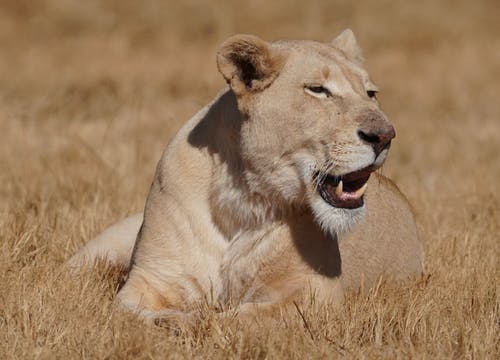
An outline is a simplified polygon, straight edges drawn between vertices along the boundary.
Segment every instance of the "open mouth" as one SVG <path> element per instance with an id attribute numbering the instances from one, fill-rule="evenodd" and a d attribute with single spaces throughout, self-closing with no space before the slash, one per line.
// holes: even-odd
<path id="1" fill-rule="evenodd" d="M 315 179 L 317 179 L 317 188 L 319 193 L 323 200 L 333 207 L 350 209 L 354 209 L 363 206 L 364 202 L 363 196 L 367 187 L 367 182 L 371 174 L 376 168 L 373 166 L 369 166 L 353 172 L 338 176 L 331 175 L 317 172 L 315 175 Z"/>

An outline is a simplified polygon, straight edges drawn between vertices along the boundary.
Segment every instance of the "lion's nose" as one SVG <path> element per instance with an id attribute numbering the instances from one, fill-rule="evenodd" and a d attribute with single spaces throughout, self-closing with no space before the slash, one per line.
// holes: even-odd
<path id="1" fill-rule="evenodd" d="M 376 157 L 384 150 L 389 148 L 391 141 L 395 136 L 395 131 L 393 126 L 389 124 L 385 126 L 379 127 L 375 129 L 370 129 L 370 131 L 358 130 L 358 135 L 362 141 L 372 146 L 374 150 Z"/>

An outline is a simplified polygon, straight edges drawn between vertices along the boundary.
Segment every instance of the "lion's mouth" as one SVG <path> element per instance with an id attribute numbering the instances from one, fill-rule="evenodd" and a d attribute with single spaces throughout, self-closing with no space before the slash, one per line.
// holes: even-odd
<path id="1" fill-rule="evenodd" d="M 364 195 L 370 175 L 375 170 L 375 166 L 368 166 L 368 167 L 346 174 L 338 176 L 317 172 L 315 176 L 318 191 L 323 200 L 333 207 L 351 209 L 360 208 L 364 203 Z"/>

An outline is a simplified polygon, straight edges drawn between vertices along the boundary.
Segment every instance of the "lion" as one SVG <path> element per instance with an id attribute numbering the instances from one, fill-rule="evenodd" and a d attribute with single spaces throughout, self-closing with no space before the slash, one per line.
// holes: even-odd
<path id="1" fill-rule="evenodd" d="M 378 89 L 363 67 L 363 57 L 352 30 L 346 29 L 330 43 L 300 40 L 267 42 L 253 35 L 234 35 L 224 42 L 217 51 L 217 66 L 228 86 L 183 126 L 168 144 L 159 162 L 143 213 L 134 215 L 112 226 L 84 247 L 69 260 L 70 267 L 77 268 L 98 258 L 127 268 L 127 275 L 117 295 L 118 303 L 142 316 L 152 318 L 193 312 L 200 301 L 210 299 L 216 309 L 234 308 L 251 313 L 313 294 L 317 301 L 339 304 L 348 289 L 370 288 L 379 278 L 404 279 L 421 274 L 423 267 L 423 255 L 410 205 L 405 197 L 391 181 L 377 172 L 386 159 L 395 130 L 379 106 L 376 96 Z"/>

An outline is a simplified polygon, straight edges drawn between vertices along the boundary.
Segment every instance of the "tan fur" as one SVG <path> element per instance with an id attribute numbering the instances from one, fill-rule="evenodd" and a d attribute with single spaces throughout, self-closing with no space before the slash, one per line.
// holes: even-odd
<path id="1" fill-rule="evenodd" d="M 137 214 L 91 242 L 69 261 L 74 268 L 99 256 L 129 266 L 128 278 L 118 294 L 118 302 L 145 315 L 160 316 L 169 312 L 190 313 L 203 298 L 221 308 L 240 304 L 242 310 L 282 303 L 312 293 L 319 301 L 340 302 L 345 289 L 372 285 L 381 275 L 401 280 L 422 271 L 422 254 L 412 214 L 405 198 L 389 180 L 378 174 L 372 174 L 365 197 L 365 207 L 350 210 L 332 207 L 320 198 L 312 175 L 319 169 L 334 175 L 341 175 L 374 164 L 380 166 L 386 155 L 386 149 L 377 157 L 372 148 L 360 139 L 358 132 L 393 128 L 375 101 L 367 96 L 367 90 L 376 90 L 361 65 L 363 57 L 349 29 L 329 44 L 307 41 L 281 41 L 269 43 L 250 35 L 235 35 L 222 45 L 217 56 L 219 70 L 230 86 L 190 120 L 169 143 L 159 163 L 146 205 L 141 229 L 142 214 Z M 307 90 L 307 86 L 315 84 L 325 86 L 332 94 L 327 98 Z"/>

